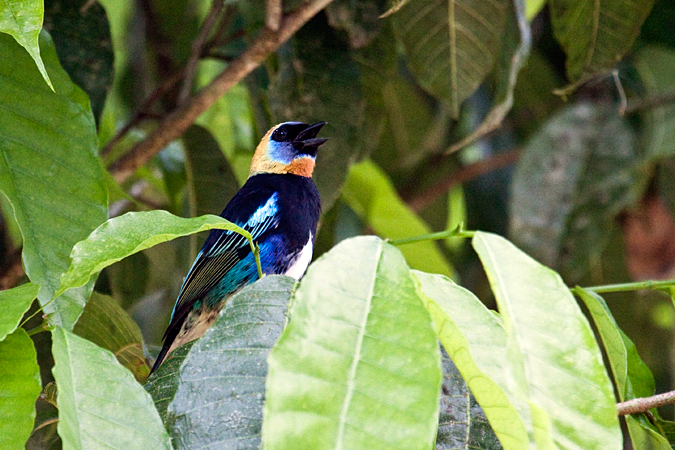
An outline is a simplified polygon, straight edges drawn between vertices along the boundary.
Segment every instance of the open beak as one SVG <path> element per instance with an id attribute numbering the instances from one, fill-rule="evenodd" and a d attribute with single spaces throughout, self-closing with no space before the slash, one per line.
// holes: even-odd
<path id="1" fill-rule="evenodd" d="M 316 138 L 316 136 L 320 130 L 327 122 L 317 122 L 317 123 L 310 125 L 305 129 L 299 133 L 293 141 L 294 148 L 300 152 L 315 157 L 319 146 L 325 143 L 329 139 L 323 138 Z"/>

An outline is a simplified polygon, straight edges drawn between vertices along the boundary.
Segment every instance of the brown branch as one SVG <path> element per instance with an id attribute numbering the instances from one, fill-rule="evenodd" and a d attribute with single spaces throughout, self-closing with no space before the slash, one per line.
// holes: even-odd
<path id="1" fill-rule="evenodd" d="M 214 0 L 208 13 L 200 29 L 197 37 L 192 44 L 190 57 L 186 66 L 182 84 L 179 92 L 177 104 L 181 106 L 185 104 L 189 98 L 192 88 L 197 66 L 207 40 L 211 31 L 221 14 L 224 8 L 224 0 Z"/>
<path id="2" fill-rule="evenodd" d="M 198 92 L 187 104 L 176 109 L 162 120 L 156 129 L 127 153 L 109 167 L 113 176 L 118 182 L 122 182 L 134 173 L 137 168 L 144 164 L 152 157 L 172 141 L 182 135 L 192 123 L 216 101 L 238 82 L 260 65 L 274 51 L 284 42 L 290 38 L 295 32 L 328 4 L 332 0 L 316 0 L 304 4 L 284 18 L 277 33 L 265 27 L 255 41 L 235 60 L 208 85 Z"/>
<path id="3" fill-rule="evenodd" d="M 103 148 L 100 153 L 102 157 L 104 157 L 111 152 L 115 145 L 133 128 L 150 115 L 149 112 L 153 104 L 167 93 L 183 76 L 183 70 L 177 72 L 158 87 L 155 90 L 139 108 L 130 121 L 122 128 L 115 135 Z"/>
<path id="4" fill-rule="evenodd" d="M 504 167 L 517 161 L 520 156 L 520 150 L 511 150 L 464 167 L 451 176 L 445 179 L 414 197 L 407 202 L 409 207 L 415 212 L 419 212 L 428 206 L 454 186 L 462 184 L 484 174 Z"/>
<path id="5" fill-rule="evenodd" d="M 626 415 L 646 412 L 653 408 L 675 403 L 675 391 L 670 391 L 668 392 L 648 397 L 634 399 L 619 403 L 616 406 L 619 415 Z"/>
<path id="6" fill-rule="evenodd" d="M 281 0 L 266 0 L 266 19 L 265 24 L 267 28 L 273 31 L 278 31 L 281 23 L 282 11 L 282 7 Z"/>

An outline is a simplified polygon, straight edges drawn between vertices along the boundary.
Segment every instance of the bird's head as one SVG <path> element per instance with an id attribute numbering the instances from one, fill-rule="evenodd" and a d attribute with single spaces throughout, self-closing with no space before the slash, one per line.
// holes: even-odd
<path id="1" fill-rule="evenodd" d="M 319 131 L 326 123 L 320 122 L 310 125 L 298 122 L 286 122 L 273 127 L 265 134 L 257 148 L 253 157 L 249 176 L 265 173 L 286 174 L 288 173 L 311 178 L 315 165 L 315 160 L 318 147 L 328 140 L 324 138 L 315 138 Z"/>

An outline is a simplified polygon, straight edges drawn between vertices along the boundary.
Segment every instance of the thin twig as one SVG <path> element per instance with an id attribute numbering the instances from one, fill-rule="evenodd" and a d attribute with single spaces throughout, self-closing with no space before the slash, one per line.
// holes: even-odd
<path id="1" fill-rule="evenodd" d="M 650 397 L 638 398 L 619 403 L 616 406 L 619 415 L 625 415 L 643 413 L 653 408 L 675 403 L 675 391 L 671 391 L 656 395 Z"/>
<path id="2" fill-rule="evenodd" d="M 643 100 L 634 101 L 629 103 L 625 110 L 625 114 L 631 114 L 654 108 L 661 107 L 667 105 L 671 103 L 675 103 L 675 91 L 661 96 L 643 99 Z"/>
<path id="3" fill-rule="evenodd" d="M 268 56 L 287 40 L 304 24 L 332 1 L 330 0 L 317 0 L 304 4 L 284 18 L 281 26 L 277 32 L 264 28 L 258 37 L 237 59 L 233 61 L 208 85 L 201 90 L 185 105 L 178 108 L 164 118 L 155 129 L 142 141 L 137 144 L 127 153 L 109 167 L 113 176 L 118 182 L 122 182 L 134 173 L 136 169 L 145 163 L 172 141 L 182 135 L 195 120 L 232 87 L 266 60 Z"/>
<path id="4" fill-rule="evenodd" d="M 185 104 L 189 98 L 191 91 L 196 71 L 197 66 L 206 42 L 212 29 L 220 16 L 224 8 L 224 0 L 214 0 L 208 13 L 202 24 L 197 37 L 192 44 L 190 57 L 186 66 L 182 84 L 179 92 L 177 104 L 181 106 Z"/>
<path id="5" fill-rule="evenodd" d="M 451 176 L 442 180 L 438 183 L 406 202 L 413 211 L 417 212 L 421 211 L 432 203 L 440 196 L 447 192 L 451 188 L 473 179 L 479 176 L 504 167 L 517 161 L 520 155 L 520 150 L 513 150 L 499 154 L 479 162 L 465 166 L 460 170 Z"/>

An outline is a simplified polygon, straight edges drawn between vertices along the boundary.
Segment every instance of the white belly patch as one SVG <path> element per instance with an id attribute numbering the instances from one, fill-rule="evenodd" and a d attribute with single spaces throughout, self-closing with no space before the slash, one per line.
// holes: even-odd
<path id="1" fill-rule="evenodd" d="M 305 246 L 298 253 L 295 259 L 287 270 L 284 274 L 292 277 L 298 280 L 303 276 L 308 266 L 311 261 L 313 253 L 313 237 L 311 231 L 309 237 L 309 238 Z"/>

